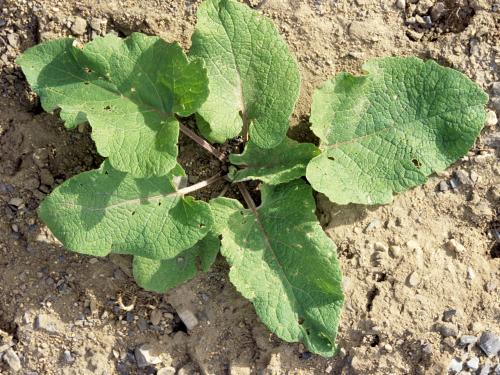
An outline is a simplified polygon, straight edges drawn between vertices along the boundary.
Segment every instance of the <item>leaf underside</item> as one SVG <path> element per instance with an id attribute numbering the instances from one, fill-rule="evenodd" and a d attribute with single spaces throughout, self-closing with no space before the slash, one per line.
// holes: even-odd
<path id="1" fill-rule="evenodd" d="M 135 256 L 133 262 L 133 271 L 134 277 L 138 285 L 147 290 L 163 293 L 193 278 L 200 271 L 207 272 L 214 262 L 219 251 L 220 241 L 214 234 L 210 233 L 191 248 L 183 251 L 173 258 L 163 260 L 159 260 Z"/>
<path id="2" fill-rule="evenodd" d="M 100 169 L 82 173 L 66 181 L 52 192 L 41 204 L 38 210 L 39 216 L 61 242 L 70 250 L 96 256 L 104 256 L 110 253 L 130 254 L 155 259 L 169 259 L 190 248 L 206 235 L 213 222 L 211 211 L 207 203 L 178 195 L 171 181 L 171 176 L 137 179 L 128 174 L 114 170 L 106 160 Z"/>
<path id="3" fill-rule="evenodd" d="M 297 64 L 272 22 L 248 7 L 233 0 L 207 0 L 198 7 L 198 21 L 193 35 L 190 56 L 204 59 L 209 79 L 209 96 L 198 111 L 199 115 L 205 120 L 200 128 L 203 135 L 212 141 L 222 143 L 241 134 L 244 124 L 249 124 L 249 135 L 251 140 L 261 148 L 270 148 L 279 144 L 285 137 L 289 120 L 299 93 L 300 76 Z"/>
<path id="4" fill-rule="evenodd" d="M 467 152 L 473 144 L 485 122 L 485 107 L 488 97 L 479 87 L 460 72 L 440 66 L 431 60 L 425 62 L 417 58 L 390 57 L 368 61 L 363 67 L 368 75 L 356 77 L 346 73 L 341 73 L 321 86 L 314 95 L 311 114 L 312 130 L 321 140 L 320 148 L 323 152 L 309 163 L 306 176 L 313 188 L 327 195 L 330 200 L 337 203 L 383 204 L 391 201 L 393 194 L 426 182 L 428 174 L 443 170 Z"/>
<path id="5" fill-rule="evenodd" d="M 299 143 L 286 137 L 285 140 L 273 149 L 261 149 L 252 142 L 247 143 L 243 154 L 230 154 L 229 159 L 232 164 L 245 167 L 231 175 L 231 179 L 236 182 L 257 179 L 269 184 L 278 184 L 287 182 L 301 177 L 305 175 L 307 165 L 309 161 L 320 153 L 317 147 L 309 143 Z"/>
<path id="6" fill-rule="evenodd" d="M 240 293 L 254 304 L 257 313 L 261 319 L 278 337 L 288 342 L 302 341 L 310 351 L 326 356 L 331 356 L 335 351 L 335 341 L 343 300 L 341 285 L 341 274 L 337 260 L 336 247 L 323 231 L 317 220 L 315 213 L 315 204 L 311 189 L 303 180 L 296 180 L 286 184 L 262 186 L 262 205 L 255 211 L 243 208 L 237 201 L 226 198 L 218 198 L 211 201 L 214 214 L 215 228 L 222 232 L 222 243 L 221 252 L 230 265 L 230 279 Z"/>
<path id="7" fill-rule="evenodd" d="M 104 37 L 98 37 L 80 49 L 72 39 L 61 39 L 47 42 L 28 49 L 17 61 L 22 68 L 32 88 L 40 97 L 43 108 L 49 112 L 61 108 L 60 115 L 69 129 L 87 120 L 92 127 L 92 135 L 99 153 L 108 158 L 115 169 L 131 173 L 137 177 L 156 175 L 165 175 L 176 165 L 179 125 L 174 114 L 186 116 L 195 112 L 208 95 L 208 83 L 203 63 L 199 60 L 188 61 L 180 46 L 174 43 L 170 44 L 159 38 L 133 33 L 129 38 L 122 39 L 110 34 Z"/>

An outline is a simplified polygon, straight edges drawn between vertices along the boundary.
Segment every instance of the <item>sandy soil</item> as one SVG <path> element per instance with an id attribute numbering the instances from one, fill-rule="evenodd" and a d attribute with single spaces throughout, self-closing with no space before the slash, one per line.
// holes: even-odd
<path id="1" fill-rule="evenodd" d="M 464 335 L 479 336 L 488 330 L 500 336 L 500 247 L 493 234 L 500 225 L 500 134 L 493 110 L 500 111 L 500 92 L 491 89 L 500 79 L 500 2 L 493 0 L 445 0 L 442 8 L 436 0 L 380 1 L 253 0 L 249 3 L 274 21 L 300 63 L 302 78 L 301 96 L 292 120 L 291 137 L 309 140 L 308 117 L 312 92 L 321 82 L 343 69 L 359 74 L 363 61 L 371 57 L 394 55 L 417 55 L 459 69 L 477 82 L 491 95 L 489 121 L 475 147 L 445 173 L 431 177 L 426 185 L 396 197 L 393 203 L 383 207 L 335 206 L 318 194 L 318 214 L 325 229 L 338 245 L 345 281 L 346 303 L 339 335 L 340 354 L 328 360 L 309 354 L 301 344 L 285 344 L 269 333 L 257 318 L 251 305 L 236 292 L 227 279 L 227 265 L 221 258 L 211 271 L 164 295 L 146 292 L 136 286 L 130 276 L 129 259 L 121 257 L 95 259 L 66 252 L 37 219 L 36 209 L 41 199 L 62 181 L 82 171 L 94 168 L 101 163 L 84 125 L 74 132 L 65 131 L 57 114 L 44 114 L 13 60 L 26 48 L 44 40 L 73 35 L 84 41 L 113 30 L 123 36 L 135 31 L 159 35 L 170 41 L 178 40 L 187 49 L 199 0 L 109 0 L 9 0 L 0 2 L 0 352 L 4 352 L 0 367 L 0 374 L 13 372 L 12 356 L 6 356 L 7 348 L 19 359 L 23 374 L 153 374 L 162 367 L 160 374 L 434 374 L 447 373 L 453 358 L 459 364 L 477 356 L 481 375 L 492 373 L 499 362 L 499 356 L 487 357 L 476 344 L 460 345 Z M 186 140 L 182 140 L 183 162 L 189 169 L 201 170 L 193 179 L 205 177 L 216 164 Z M 147 343 L 159 363 L 139 369 L 134 350 Z M 195 314 L 199 323 L 189 331 L 179 317 L 187 310 Z M 76 16 L 88 22 L 83 31 L 74 26 Z M 477 373 L 463 364 L 462 374 Z M 216 186 L 205 197 L 218 192 Z"/>

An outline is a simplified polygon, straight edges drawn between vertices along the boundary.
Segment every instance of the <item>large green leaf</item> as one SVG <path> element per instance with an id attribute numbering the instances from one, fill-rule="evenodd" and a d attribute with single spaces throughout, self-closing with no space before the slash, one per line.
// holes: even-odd
<path id="1" fill-rule="evenodd" d="M 214 262 L 219 251 L 220 241 L 214 234 L 209 233 L 206 237 L 202 239 L 191 248 L 185 250 L 173 258 L 163 260 L 159 260 L 135 256 L 133 262 L 133 273 L 138 285 L 147 290 L 163 293 L 193 278 L 200 271 L 207 272 Z"/>
<path id="2" fill-rule="evenodd" d="M 458 71 L 443 67 L 430 60 L 425 62 L 417 58 L 396 58 L 373 59 L 362 66 L 368 75 L 357 77 L 343 72 L 321 86 L 314 95 L 311 114 L 312 130 L 321 140 L 322 154 L 311 161 L 307 168 L 307 178 L 315 189 L 327 195 L 330 200 L 337 203 L 383 204 L 391 201 L 392 195 L 425 182 L 431 173 L 443 170 L 466 153 L 473 144 L 485 121 L 484 106 L 489 98 L 479 87 Z"/>
<path id="3" fill-rule="evenodd" d="M 49 112 L 61 107 L 61 117 L 69 129 L 88 119 L 92 127 L 92 136 L 101 155 L 107 156 L 115 169 L 132 173 L 136 177 L 167 174 L 176 164 L 179 125 L 174 114 L 186 116 L 195 112 L 208 95 L 208 84 L 205 70 L 200 60 L 188 61 L 181 48 L 176 44 L 170 44 L 159 38 L 136 33 L 124 40 L 111 34 L 104 37 L 98 37 L 81 49 L 77 47 L 72 39 L 62 39 L 43 43 L 27 50 L 17 61 L 21 66 L 34 91 L 39 94 L 43 108 Z"/>
<path id="4" fill-rule="evenodd" d="M 341 274 L 337 260 L 336 247 L 323 231 L 317 220 L 315 213 L 315 204 L 311 189 L 303 180 L 296 180 L 286 184 L 276 185 L 262 185 L 262 205 L 255 210 L 243 208 L 238 202 L 225 198 L 218 198 L 210 202 L 214 211 L 216 226 L 222 233 L 222 243 L 221 252 L 227 259 L 230 265 L 230 280 L 244 297 L 252 301 L 260 318 L 277 336 L 287 341 L 302 341 L 310 351 L 326 356 L 331 356 L 335 350 L 335 341 L 343 300 L 341 285 Z M 225 216 L 225 221 L 220 218 Z"/>
<path id="5" fill-rule="evenodd" d="M 297 64 L 272 22 L 266 19 L 245 5 L 239 3 L 235 0 L 205 0 L 198 9 L 198 21 L 192 39 L 191 56 L 203 59 L 208 71 L 210 95 L 198 112 L 209 125 L 202 122 L 201 130 L 205 136 L 211 140 L 221 143 L 240 134 L 244 125 L 249 125 L 249 134 L 252 141 L 262 148 L 270 148 L 279 144 L 285 138 L 289 119 L 299 94 L 300 78 Z"/>
<path id="6" fill-rule="evenodd" d="M 248 142 L 242 154 L 232 154 L 228 157 L 231 163 L 245 168 L 237 171 L 230 176 L 233 181 L 244 181 L 253 179 L 257 179 L 270 184 L 278 184 L 290 181 L 305 175 L 307 163 L 314 157 L 321 154 L 317 147 L 309 143 L 299 143 L 286 137 L 285 140 L 276 147 L 271 149 L 261 149 L 252 142 Z"/>
<path id="7" fill-rule="evenodd" d="M 111 252 L 136 255 L 156 259 L 168 259 L 191 247 L 207 234 L 213 222 L 211 211 L 207 203 L 195 200 L 191 197 L 185 197 L 176 192 L 169 176 L 140 179 L 134 178 L 127 174 L 114 169 L 105 161 L 100 169 L 82 173 L 66 181 L 52 192 L 41 204 L 38 211 L 40 217 L 62 243 L 69 249 L 78 252 L 98 256 L 105 256 Z"/>

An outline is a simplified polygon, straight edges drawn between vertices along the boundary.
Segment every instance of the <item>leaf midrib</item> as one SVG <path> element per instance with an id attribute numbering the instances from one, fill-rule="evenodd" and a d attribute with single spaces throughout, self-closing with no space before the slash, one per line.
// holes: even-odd
<path id="1" fill-rule="evenodd" d="M 255 217 L 257 225 L 263 236 L 266 246 L 271 253 L 273 257 L 277 263 L 285 280 L 288 285 L 290 290 L 293 297 L 294 306 L 300 306 L 300 304 L 293 290 L 296 289 L 293 284 L 289 281 L 284 268 L 272 246 L 270 240 L 270 238 L 262 222 L 257 208 L 251 207 L 250 209 Z"/>

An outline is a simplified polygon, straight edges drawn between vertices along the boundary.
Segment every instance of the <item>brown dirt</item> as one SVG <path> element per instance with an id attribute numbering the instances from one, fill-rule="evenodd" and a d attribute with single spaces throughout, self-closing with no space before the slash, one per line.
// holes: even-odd
<path id="1" fill-rule="evenodd" d="M 481 365 L 499 363 L 498 357 L 487 359 L 477 347 L 467 349 L 457 345 L 457 338 L 465 334 L 478 335 L 488 329 L 500 334 L 500 252 L 493 236 L 494 226 L 499 224 L 500 196 L 499 125 L 486 127 L 475 148 L 447 172 L 430 178 L 427 184 L 396 197 L 392 205 L 370 208 L 355 206 L 339 207 L 318 196 L 318 215 L 327 232 L 336 241 L 345 278 L 346 303 L 339 338 L 342 350 L 337 357 L 326 359 L 310 355 L 301 344 L 285 344 L 269 333 L 257 318 L 251 305 L 236 292 L 227 279 L 227 266 L 221 258 L 211 271 L 162 296 L 140 290 L 129 276 L 127 258 L 94 259 L 66 252 L 37 219 L 36 208 L 47 192 L 71 175 L 96 167 L 100 162 L 84 125 L 72 133 L 64 129 L 56 114 L 44 114 L 27 88 L 22 74 L 13 62 L 22 50 L 41 41 L 71 34 L 71 25 L 75 16 L 105 20 L 98 32 L 88 27 L 80 39 L 85 42 L 94 34 L 113 30 L 124 36 L 135 30 L 158 35 L 170 41 L 178 40 L 188 49 L 199 1 L 113 0 L 107 2 L 84 0 L 0 0 L 0 333 L 11 337 L 25 374 L 154 374 L 155 368 L 137 369 L 132 351 L 138 344 L 149 343 L 161 353 L 162 366 L 174 366 L 180 374 L 243 374 L 256 373 L 277 374 L 445 374 L 451 359 L 479 356 Z M 293 117 L 293 137 L 308 138 L 307 122 L 312 92 L 322 81 L 342 70 L 358 73 L 367 58 L 391 55 L 414 55 L 433 59 L 464 72 L 490 93 L 492 82 L 499 81 L 500 17 L 498 1 L 476 0 L 444 1 L 445 9 L 430 28 L 422 25 L 419 18 L 432 14 L 434 0 L 409 1 L 403 11 L 392 1 L 357 1 L 267 0 L 258 9 L 274 21 L 302 66 L 302 94 Z M 215 162 L 183 139 L 184 160 L 202 172 L 194 179 L 207 177 Z M 176 312 L 187 309 L 196 313 L 201 323 L 187 333 Z M 34 318 L 45 312 L 55 322 L 56 334 L 32 328 Z M 438 333 L 445 310 L 457 310 L 449 323 L 458 333 L 447 338 Z M 438 184 L 451 179 L 462 181 L 456 189 L 440 191 Z M 446 245 L 453 238 L 466 248 L 458 253 Z M 153 325 L 150 321 L 153 310 L 162 311 L 161 323 Z M 125 305 L 135 301 L 133 310 L 128 313 L 119 307 L 120 298 Z M 72 352 L 74 363 L 64 362 L 64 350 Z M 8 365 L 0 362 L 0 374 L 9 372 Z M 21 198 L 22 205 L 8 204 L 14 198 Z M 8 34 L 19 36 L 17 44 Z M 221 185 L 209 192 L 216 195 Z"/>

